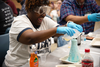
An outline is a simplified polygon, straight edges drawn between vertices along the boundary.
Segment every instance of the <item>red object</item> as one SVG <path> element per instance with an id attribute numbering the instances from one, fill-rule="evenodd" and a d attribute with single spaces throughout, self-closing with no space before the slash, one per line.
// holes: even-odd
<path id="1" fill-rule="evenodd" d="M 82 67 L 93 67 L 93 61 L 86 59 L 84 60 L 82 60 Z"/>
<path id="2" fill-rule="evenodd" d="M 93 59 L 91 55 L 90 54 L 90 49 L 85 49 L 85 53 L 82 61 L 82 67 L 93 67 Z"/>
<path id="3" fill-rule="evenodd" d="M 13 12 L 13 13 L 17 15 L 18 13 L 15 5 L 11 0 L 7 0 L 6 3 L 12 8 Z"/>
<path id="4" fill-rule="evenodd" d="M 90 52 L 90 49 L 85 49 L 85 52 Z"/>

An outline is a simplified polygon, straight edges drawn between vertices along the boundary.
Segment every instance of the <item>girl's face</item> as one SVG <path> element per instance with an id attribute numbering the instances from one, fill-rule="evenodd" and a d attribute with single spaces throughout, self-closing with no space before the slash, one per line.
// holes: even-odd
<path id="1" fill-rule="evenodd" d="M 43 20 L 43 18 L 47 15 L 44 13 L 45 14 L 40 14 L 36 13 L 34 17 L 35 17 L 35 22 L 37 23 L 34 23 L 38 26 L 39 24 L 40 26 Z"/>
<path id="2" fill-rule="evenodd" d="M 75 0 L 77 1 L 79 5 L 83 5 L 85 1 L 86 0 Z"/>
<path id="3" fill-rule="evenodd" d="M 31 20 L 34 25 L 37 26 L 41 25 L 42 22 L 44 17 L 47 15 L 45 14 L 47 13 L 43 12 L 43 10 L 38 10 L 40 11 L 32 11 L 31 14 Z"/>

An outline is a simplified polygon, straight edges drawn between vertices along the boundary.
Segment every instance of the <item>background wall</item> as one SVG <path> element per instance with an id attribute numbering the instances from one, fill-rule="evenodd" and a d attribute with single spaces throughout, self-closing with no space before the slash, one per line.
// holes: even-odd
<path id="1" fill-rule="evenodd" d="M 21 7 L 20 3 L 19 3 L 15 0 L 11 0 L 13 3 L 14 1 L 14 3 L 16 7 L 17 8 L 21 9 Z"/>
<path id="2" fill-rule="evenodd" d="M 100 6 L 100 0 L 95 0 L 99 6 Z"/>

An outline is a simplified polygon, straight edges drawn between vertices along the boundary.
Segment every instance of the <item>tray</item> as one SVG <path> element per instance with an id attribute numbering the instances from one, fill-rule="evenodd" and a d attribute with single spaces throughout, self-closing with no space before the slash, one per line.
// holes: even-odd
<path id="1" fill-rule="evenodd" d="M 82 65 L 80 64 L 69 64 L 65 65 L 56 65 L 56 67 L 82 67 Z"/>
<path id="2" fill-rule="evenodd" d="M 100 38 L 94 38 L 90 44 L 92 46 L 99 46 L 100 48 Z"/>
<path id="3" fill-rule="evenodd" d="M 65 60 L 69 57 L 67 56 L 69 55 L 65 56 L 59 59 L 60 60 L 64 63 L 67 63 L 72 64 L 76 62 L 73 62 Z M 81 58 L 83 58 L 83 54 L 79 54 L 81 55 Z M 76 63 L 78 63 L 78 64 L 82 62 L 80 61 Z"/>

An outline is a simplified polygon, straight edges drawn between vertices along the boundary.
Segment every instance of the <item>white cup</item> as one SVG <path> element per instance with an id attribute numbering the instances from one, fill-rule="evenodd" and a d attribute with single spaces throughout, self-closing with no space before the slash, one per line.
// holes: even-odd
<path id="1" fill-rule="evenodd" d="M 42 64 L 46 62 L 47 54 L 44 54 L 40 56 L 40 63 Z"/>
<path id="2" fill-rule="evenodd" d="M 76 38 L 81 34 L 78 30 L 74 29 L 72 29 L 76 32 L 75 33 L 73 36 L 70 36 L 66 34 L 61 38 L 65 39 L 67 41 L 71 40 L 72 38 Z"/>

